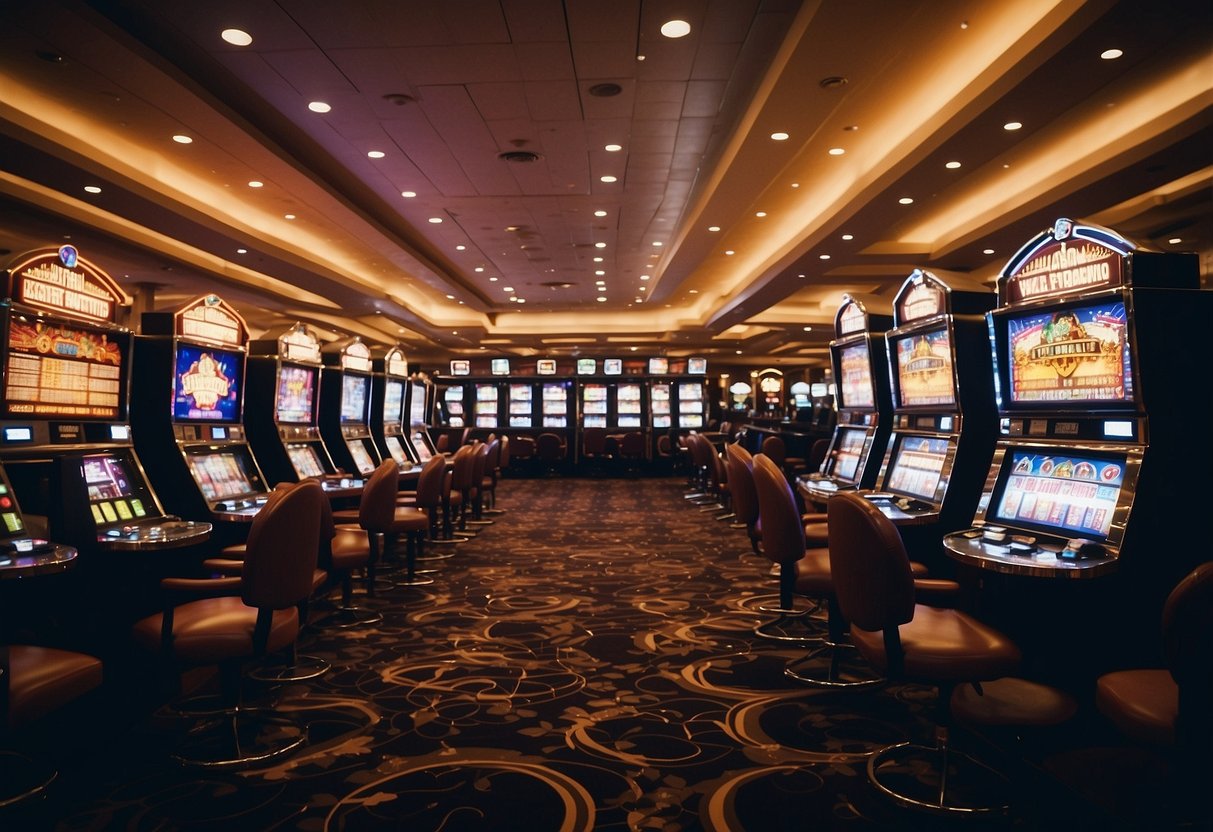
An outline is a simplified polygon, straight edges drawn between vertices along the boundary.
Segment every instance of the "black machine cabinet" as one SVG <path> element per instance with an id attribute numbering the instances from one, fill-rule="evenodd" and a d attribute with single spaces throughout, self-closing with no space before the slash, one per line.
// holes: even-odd
<path id="1" fill-rule="evenodd" d="M 403 348 L 398 345 L 388 350 L 375 364 L 376 371 L 372 380 L 371 425 L 373 438 L 381 458 L 392 458 L 404 470 L 411 468 L 414 463 L 408 448 L 409 436 L 405 422 L 409 380 L 408 366 Z"/>
<path id="2" fill-rule="evenodd" d="M 357 337 L 328 344 L 322 351 L 326 365 L 323 371 L 320 395 L 319 422 L 322 439 L 337 469 L 355 477 L 368 477 L 380 463 L 381 457 L 371 433 L 372 375 L 373 363 L 370 348 Z"/>

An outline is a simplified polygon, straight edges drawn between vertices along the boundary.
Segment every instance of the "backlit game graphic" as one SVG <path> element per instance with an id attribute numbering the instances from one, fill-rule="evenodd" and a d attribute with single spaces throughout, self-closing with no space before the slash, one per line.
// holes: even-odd
<path id="1" fill-rule="evenodd" d="M 1114 302 L 1106 304 L 1066 308 L 1007 320 L 1011 367 L 1010 394 L 1011 402 L 1086 403 L 1104 402 L 1120 403 L 1133 401 L 1132 377 L 1126 327 L 1126 313 L 1123 303 Z"/>
<path id="2" fill-rule="evenodd" d="M 857 475 L 859 464 L 863 456 L 866 433 L 862 430 L 842 430 L 839 435 L 835 457 L 834 473 L 838 478 L 849 481 L 854 481 Z"/>
<path id="3" fill-rule="evenodd" d="M 111 419 L 118 417 L 120 408 L 122 354 L 118 344 L 110 341 L 106 333 L 86 329 L 15 319 L 11 321 L 6 362 L 3 410 L 9 415 L 77 417 Z"/>
<path id="4" fill-rule="evenodd" d="M 840 352 L 841 375 L 839 388 L 841 393 L 840 406 L 847 408 L 874 407 L 874 393 L 868 347 L 865 342 L 843 348 Z"/>
<path id="5" fill-rule="evenodd" d="M 311 424 L 313 419 L 314 388 L 317 372 L 311 368 L 286 365 L 280 367 L 276 404 L 277 418 L 279 422 L 299 424 Z"/>
<path id="6" fill-rule="evenodd" d="M 1097 459 L 1064 453 L 1040 453 L 1016 451 L 1011 454 L 1010 464 L 1012 468 L 994 515 L 1000 520 L 1013 524 L 1017 522 L 1053 528 L 1081 535 L 1107 536 L 1123 483 L 1124 460 Z"/>
<path id="7" fill-rule="evenodd" d="M 342 379 L 342 392 L 340 406 L 340 422 L 345 423 L 366 423 L 366 410 L 370 381 L 369 377 L 350 374 L 343 374 Z"/>
<path id="8" fill-rule="evenodd" d="M 886 486 L 890 490 L 906 493 L 929 500 L 934 498 L 939 485 L 950 444 L 949 439 L 907 435 L 902 439 L 895 459 L 892 463 Z"/>
<path id="9" fill-rule="evenodd" d="M 241 355 L 182 343 L 178 345 L 174 379 L 173 419 L 181 420 L 235 421 L 239 419 L 239 408 Z"/>
<path id="10" fill-rule="evenodd" d="M 950 332 L 947 328 L 903 338 L 895 343 L 895 355 L 898 381 L 899 407 L 909 407 L 939 405 L 951 405 L 955 403 Z"/>
<path id="11" fill-rule="evenodd" d="M 404 393 L 404 382 L 388 380 L 385 387 L 385 393 L 383 419 L 384 423 L 399 423 L 402 418 L 402 412 Z"/>

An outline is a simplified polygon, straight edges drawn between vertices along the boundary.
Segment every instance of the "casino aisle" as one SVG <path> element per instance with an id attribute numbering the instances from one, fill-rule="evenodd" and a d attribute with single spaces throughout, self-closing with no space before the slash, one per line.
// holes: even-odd
<path id="1" fill-rule="evenodd" d="M 752 637 L 758 597 L 772 591 L 765 561 L 750 554 L 746 535 L 686 505 L 680 479 L 598 479 L 506 479 L 500 493 L 504 514 L 444 562 L 431 586 L 396 589 L 359 602 L 382 610 L 385 621 L 375 627 L 307 635 L 302 651 L 332 661 L 330 674 L 308 683 L 250 692 L 250 702 L 276 702 L 277 709 L 309 721 L 312 741 L 300 753 L 269 768 L 231 774 L 191 772 L 170 765 L 166 755 L 175 723 L 163 712 L 126 721 L 91 713 L 82 736 L 64 739 L 60 779 L 45 802 L 0 822 L 9 829 L 435 829 L 920 829 L 934 821 L 894 807 L 876 794 L 863 776 L 864 754 L 892 741 L 929 738 L 932 689 L 907 683 L 856 695 L 804 689 L 783 676 L 783 665 L 798 651 Z M 1116 828 L 1113 818 L 1158 821 L 1150 793 L 1125 789 L 1103 808 L 1078 799 L 1062 787 L 1016 770 L 1024 795 L 1012 817 L 992 828 Z M 1050 741 L 1075 743 L 1074 732 L 1061 732 Z"/>

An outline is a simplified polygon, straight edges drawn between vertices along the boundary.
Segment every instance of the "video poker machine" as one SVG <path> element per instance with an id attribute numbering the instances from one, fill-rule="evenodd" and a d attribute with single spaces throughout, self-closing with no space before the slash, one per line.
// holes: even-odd
<path id="1" fill-rule="evenodd" d="M 373 363 L 370 348 L 356 336 L 331 343 L 322 349 L 322 357 L 326 364 L 322 372 L 319 420 L 322 437 L 336 468 L 356 477 L 369 477 L 382 460 L 371 434 L 372 373 Z"/>
<path id="2" fill-rule="evenodd" d="M 248 442 L 243 422 L 247 327 L 239 313 L 217 295 L 209 294 L 195 299 L 176 310 L 143 313 L 140 335 L 135 338 L 132 419 L 136 445 L 167 509 L 186 518 L 242 523 L 250 522 L 269 496 L 267 485 Z"/>
<path id="3" fill-rule="evenodd" d="M 415 464 L 422 465 L 438 453 L 429 431 L 433 423 L 433 415 L 435 410 L 436 386 L 422 373 L 416 372 L 410 375 L 408 382 L 406 404 L 408 420 L 408 440 L 404 447 Z"/>
<path id="4" fill-rule="evenodd" d="M 305 324 L 297 323 L 278 336 L 250 341 L 245 396 L 245 427 L 254 452 L 270 485 L 282 482 L 296 482 L 309 477 L 320 478 L 327 492 L 360 488 L 362 483 L 355 475 L 343 475 L 338 472 L 322 439 L 319 424 L 319 402 L 322 363 L 320 341 Z"/>
<path id="5" fill-rule="evenodd" d="M 807 500 L 823 504 L 840 489 L 872 488 L 876 481 L 889 433 L 892 415 L 886 347 L 883 335 L 893 321 L 886 316 L 869 315 L 862 302 L 846 294 L 835 318 L 835 339 L 830 343 L 831 358 L 837 389 L 838 420 L 829 448 L 820 470 L 799 476 L 798 487 Z"/>
<path id="6" fill-rule="evenodd" d="M 403 348 L 398 345 L 387 350 L 383 356 L 375 362 L 375 372 L 372 385 L 371 424 L 375 442 L 382 458 L 392 458 L 402 470 L 412 469 L 413 461 L 406 447 L 409 440 L 404 427 L 404 409 L 409 381 L 408 365 Z"/>
<path id="7" fill-rule="evenodd" d="M 49 536 L 76 547 L 83 553 L 118 550 L 155 550 L 182 547 L 207 540 L 211 524 L 166 515 L 135 451 L 128 416 L 132 333 L 116 323 L 118 309 L 129 300 L 108 274 L 81 257 L 72 245 L 30 252 L 16 259 L 6 271 L 7 300 L 0 324 L 3 328 L 3 398 L 0 407 L 0 448 L 9 474 L 29 513 L 45 519 Z"/>
<path id="8" fill-rule="evenodd" d="M 893 423 L 875 491 L 863 493 L 901 528 L 908 549 L 924 558 L 939 550 L 939 534 L 969 525 L 996 437 L 997 418 L 994 402 L 988 334 L 984 316 L 995 304 L 994 292 L 955 291 L 931 272 L 916 270 L 906 279 L 894 300 L 894 327 L 885 334 L 889 361 Z M 915 527 L 924 525 L 929 541 Z"/>
<path id="9" fill-rule="evenodd" d="M 1213 458 L 1213 434 L 1198 423 L 1213 410 L 1213 399 L 1205 374 L 1213 353 L 1207 329 L 1213 317 L 1213 293 L 1200 290 L 1197 255 L 1151 252 L 1107 228 L 1062 219 L 1020 248 L 998 277 L 998 308 L 986 315 L 992 344 L 1000 433 L 970 528 L 946 536 L 943 543 L 951 556 L 983 573 L 1011 576 L 1003 585 L 1010 596 L 1045 599 L 1048 586 L 1099 586 L 1081 595 L 1069 589 L 1056 606 L 1083 611 L 1085 626 L 1108 631 L 1104 641 L 1126 654 L 1135 637 L 1157 645 L 1157 624 L 1165 596 L 1189 570 L 1208 557 L 1206 535 L 1200 523 L 1207 504 L 1208 461 Z"/>

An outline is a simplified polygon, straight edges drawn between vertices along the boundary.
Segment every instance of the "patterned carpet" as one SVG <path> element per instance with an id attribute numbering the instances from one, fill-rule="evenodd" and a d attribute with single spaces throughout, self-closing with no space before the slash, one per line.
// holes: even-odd
<path id="1" fill-rule="evenodd" d="M 810 690 L 783 677 L 783 663 L 804 651 L 753 637 L 758 605 L 773 590 L 764 561 L 750 553 L 746 535 L 687 505 L 679 479 L 510 479 L 501 484 L 502 516 L 437 566 L 432 586 L 394 589 L 359 602 L 380 609 L 386 620 L 374 628 L 306 634 L 302 651 L 329 659 L 335 668 L 319 680 L 252 694 L 309 723 L 310 742 L 300 753 L 268 768 L 232 774 L 198 774 L 169 764 L 166 754 L 183 724 L 161 712 L 92 753 L 67 762 L 51 796 L 8 828 L 163 830 L 541 830 L 626 830 L 939 829 L 943 823 L 899 809 L 875 793 L 864 775 L 865 754 L 889 742 L 930 739 L 933 689 L 906 684 L 854 695 Z M 1043 828 L 1051 808 L 1036 795 L 1009 816 L 964 828 Z"/>

